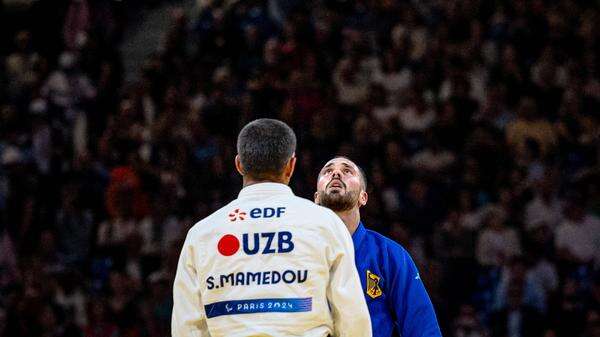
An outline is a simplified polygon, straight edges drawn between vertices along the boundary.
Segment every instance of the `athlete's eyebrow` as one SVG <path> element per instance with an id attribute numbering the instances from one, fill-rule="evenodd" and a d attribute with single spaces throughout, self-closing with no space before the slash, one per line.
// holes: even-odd
<path id="1" fill-rule="evenodd" d="M 351 165 L 343 162 L 342 165 L 346 167 L 350 168 L 354 170 L 357 170 L 354 168 L 355 167 Z"/>
<path id="2" fill-rule="evenodd" d="M 329 168 L 335 164 L 332 162 L 331 162 L 327 164 L 319 171 L 319 177 L 323 174 L 326 169 Z"/>

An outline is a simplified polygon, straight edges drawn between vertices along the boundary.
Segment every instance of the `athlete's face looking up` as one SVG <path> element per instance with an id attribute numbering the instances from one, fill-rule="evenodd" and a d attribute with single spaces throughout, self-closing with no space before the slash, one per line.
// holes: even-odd
<path id="1" fill-rule="evenodd" d="M 345 158 L 334 158 L 327 163 L 320 172 L 317 184 L 317 191 L 315 194 L 315 201 L 316 203 L 329 208 L 335 211 L 345 211 L 366 204 L 366 193 L 364 190 L 364 185 L 359 168 L 351 161 Z"/>

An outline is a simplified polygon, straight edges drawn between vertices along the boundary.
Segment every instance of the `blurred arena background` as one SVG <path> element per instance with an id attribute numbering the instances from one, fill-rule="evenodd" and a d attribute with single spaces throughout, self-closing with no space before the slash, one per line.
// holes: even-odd
<path id="1" fill-rule="evenodd" d="M 445 337 L 507 336 L 508 312 L 520 309 L 524 322 L 519 336 L 600 337 L 600 166 L 599 1 L 537 0 L 494 1 L 292 0 L 212 1 L 2 0 L 0 11 L 0 336 L 165 336 L 170 335 L 171 287 L 182 238 L 191 225 L 235 197 L 242 183 L 233 167 L 236 134 L 244 123 L 259 117 L 279 118 L 290 124 L 299 136 L 298 168 L 291 185 L 296 194 L 312 199 L 317 173 L 324 161 L 336 154 L 348 155 L 368 172 L 370 200 L 363 214 L 365 223 L 400 242 L 414 256 L 433 301 Z"/>

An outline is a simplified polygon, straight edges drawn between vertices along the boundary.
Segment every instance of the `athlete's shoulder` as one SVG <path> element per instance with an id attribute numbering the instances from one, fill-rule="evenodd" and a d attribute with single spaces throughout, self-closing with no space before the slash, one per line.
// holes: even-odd
<path id="1" fill-rule="evenodd" d="M 333 211 L 328 208 L 319 205 L 308 199 L 303 198 L 295 195 L 292 199 L 292 204 L 307 212 L 305 216 L 329 217 L 338 217 Z"/>
<path id="2" fill-rule="evenodd" d="M 374 250 L 379 250 L 378 255 L 381 260 L 379 260 L 385 271 L 386 275 L 399 282 L 403 282 L 408 279 L 420 279 L 419 273 L 409 252 L 399 243 L 377 232 L 371 230 L 367 230 L 367 237 L 369 240 L 369 245 Z M 393 277 L 390 275 L 397 275 Z"/>
<path id="3" fill-rule="evenodd" d="M 332 235 L 335 237 L 339 236 L 340 232 L 347 233 L 347 229 L 343 222 L 335 212 L 330 209 L 317 204 L 310 200 L 297 196 L 293 196 L 293 206 L 295 209 L 289 214 L 294 214 L 295 218 L 302 220 L 298 222 L 309 226 L 310 228 L 320 230 L 322 235 Z"/>
<path id="4" fill-rule="evenodd" d="M 216 226 L 223 223 L 228 218 L 230 213 L 235 211 L 234 207 L 235 208 L 237 204 L 237 200 L 230 201 L 231 202 L 210 214 L 210 215 L 200 220 L 193 225 L 188 231 L 188 235 L 196 234 L 200 234 L 204 232 L 209 232 Z"/>
<path id="5" fill-rule="evenodd" d="M 378 232 L 366 228 L 366 235 L 368 239 L 370 244 L 378 247 L 389 255 L 397 257 L 411 256 L 408 252 L 402 245 L 390 238 Z"/>
<path id="6" fill-rule="evenodd" d="M 311 200 L 298 196 L 295 195 L 290 199 L 292 203 L 300 207 L 304 207 L 314 209 L 322 209 L 326 210 L 327 208 L 321 206 L 315 203 Z"/>

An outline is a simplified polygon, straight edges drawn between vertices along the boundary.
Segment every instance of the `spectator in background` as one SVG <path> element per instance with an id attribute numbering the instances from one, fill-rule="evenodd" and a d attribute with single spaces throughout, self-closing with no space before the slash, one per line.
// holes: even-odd
<path id="1" fill-rule="evenodd" d="M 131 279 L 124 271 L 111 271 L 109 278 L 109 288 L 108 307 L 117 326 L 123 335 L 133 334 L 137 334 L 141 328 L 139 324 L 138 316 L 139 312 L 136 297 L 138 295 Z"/>
<path id="2" fill-rule="evenodd" d="M 149 216 L 145 217 L 139 224 L 140 228 L 139 231 L 141 235 L 143 245 L 142 252 L 145 256 L 159 256 L 168 250 L 172 243 L 177 241 L 181 238 L 184 231 L 183 225 L 180 221 L 174 214 L 169 212 L 170 209 L 174 209 L 177 206 L 167 201 L 163 201 L 162 198 L 157 198 L 152 205 Z M 166 206 L 170 205 L 173 207 Z"/>
<path id="3" fill-rule="evenodd" d="M 524 222 L 529 230 L 539 223 L 544 223 L 553 232 L 561 221 L 562 216 L 563 202 L 559 198 L 555 190 L 554 181 L 555 178 L 550 174 L 546 174 L 536 185 L 534 198 L 526 205 L 524 217 Z"/>
<path id="4" fill-rule="evenodd" d="M 539 144 L 541 156 L 544 156 L 550 152 L 556 144 L 556 134 L 552 124 L 548 121 L 540 117 L 537 110 L 536 101 L 530 97 L 524 97 L 519 103 L 517 114 L 517 119 L 507 125 L 506 134 L 507 143 L 514 149 L 516 155 L 522 157 L 526 155 L 526 143 L 528 139 L 533 139 Z"/>
<path id="5" fill-rule="evenodd" d="M 553 307 L 553 311 L 549 313 L 549 317 L 552 321 L 552 327 L 558 336 L 580 336 L 585 328 L 585 322 L 586 318 L 584 313 L 585 311 L 584 300 L 582 296 L 582 292 L 581 283 L 572 278 L 568 277 L 565 280 L 560 292 L 557 297 L 557 302 Z"/>
<path id="6" fill-rule="evenodd" d="M 479 230 L 481 228 L 484 216 L 485 216 L 485 210 L 476 207 L 472 192 L 466 189 L 458 191 L 458 212 L 459 220 L 462 226 L 473 231 Z"/>
<path id="7" fill-rule="evenodd" d="M 474 307 L 468 304 L 463 304 L 460 308 L 458 315 L 457 315 L 453 324 L 452 335 L 456 337 L 484 337 L 487 335 L 486 330 L 484 326 L 478 317 Z"/>
<path id="8" fill-rule="evenodd" d="M 92 238 L 92 233 L 94 224 L 92 215 L 90 211 L 82 208 L 81 201 L 82 198 L 78 190 L 79 186 L 72 184 L 64 187 L 61 194 L 61 206 L 57 212 L 55 228 L 59 241 L 58 243 L 60 252 L 64 257 L 66 264 L 80 265 L 84 263 L 91 250 Z"/>
<path id="9" fill-rule="evenodd" d="M 120 335 L 120 331 L 117 325 L 110 318 L 108 306 L 104 298 L 93 298 L 88 301 L 87 307 L 89 322 L 84 329 L 84 337 L 116 337 Z"/>
<path id="10" fill-rule="evenodd" d="M 72 52 L 63 52 L 59 58 L 59 69 L 51 73 L 41 89 L 41 94 L 49 99 L 51 103 L 64 110 L 64 116 L 68 121 L 72 121 L 81 105 L 94 98 L 96 94 L 95 89 L 87 75 L 81 72 L 78 66 L 78 62 L 77 55 Z"/>
<path id="11" fill-rule="evenodd" d="M 521 244 L 517 232 L 513 229 L 505 225 L 506 215 L 503 211 L 496 207 L 492 206 L 487 211 L 484 222 L 486 227 L 480 233 L 477 239 L 476 250 L 477 261 L 483 266 L 500 267 L 511 258 L 521 254 Z"/>
<path id="12" fill-rule="evenodd" d="M 39 75 L 35 70 L 36 64 L 40 62 L 40 56 L 32 50 L 31 41 L 31 32 L 24 30 L 16 33 L 14 39 L 16 50 L 7 57 L 4 65 L 9 86 L 8 91 L 9 97 L 17 98 L 22 95 L 31 91 L 35 82 L 39 80 Z"/>
<path id="13" fill-rule="evenodd" d="M 426 180 L 422 179 L 412 181 L 405 192 L 405 196 L 401 202 L 401 207 L 400 211 L 410 230 L 413 235 L 420 236 L 420 240 L 427 240 L 433 232 L 434 225 L 440 220 L 440 216 L 442 212 L 441 207 L 432 196 L 432 189 Z"/>
<path id="14" fill-rule="evenodd" d="M 117 167 L 111 171 L 111 178 L 106 193 L 106 207 L 111 217 L 100 225 L 98 229 L 97 242 L 98 246 L 113 246 L 122 245 L 129 236 L 139 234 L 141 229 L 138 222 L 148 213 L 148 196 L 144 193 L 139 171 L 131 165 Z M 129 161 L 132 162 L 136 156 L 131 154 Z"/>
<path id="15" fill-rule="evenodd" d="M 598 262 L 598 258 L 600 253 L 600 221 L 596 218 L 586 212 L 586 199 L 582 196 L 572 195 L 568 201 L 564 211 L 564 221 L 556 228 L 555 245 L 558 256 L 562 262 L 566 263 L 572 266 L 591 265 Z"/>
<path id="16" fill-rule="evenodd" d="M 398 109 L 396 104 L 391 103 L 387 93 L 385 92 L 385 88 L 381 85 L 375 85 L 371 87 L 371 94 L 370 101 L 373 106 L 371 112 L 372 117 L 375 119 L 381 128 L 388 128 L 392 125 L 389 123 L 398 118 Z"/>
<path id="17" fill-rule="evenodd" d="M 540 285 L 544 291 L 546 303 L 549 303 L 555 297 L 560 285 L 559 282 L 560 281 L 557 266 L 551 261 L 543 257 L 543 253 L 539 253 L 535 258 L 533 266 L 529 269 L 528 276 L 535 280 L 532 281 Z"/>
<path id="18" fill-rule="evenodd" d="M 37 247 L 36 256 L 39 260 L 42 265 L 42 267 L 46 273 L 54 273 L 62 271 L 65 269 L 66 262 L 64 258 L 59 254 L 57 241 L 56 234 L 53 230 L 47 229 L 40 233 L 39 243 L 39 247 Z"/>
<path id="19" fill-rule="evenodd" d="M 386 99 L 388 101 L 395 106 L 402 104 L 403 94 L 405 90 L 409 88 L 412 83 L 413 76 L 412 71 L 405 62 L 406 62 L 406 55 L 402 54 L 399 55 L 390 49 L 384 53 L 381 64 L 373 75 L 373 82 L 378 85 L 382 86 L 385 91 Z"/>
<path id="20" fill-rule="evenodd" d="M 54 302 L 64 314 L 65 319 L 71 324 L 81 327 L 87 326 L 88 318 L 86 314 L 86 301 L 88 300 L 86 296 L 85 291 L 81 284 L 82 275 L 75 270 L 66 270 L 66 271 L 57 275 L 57 283 L 53 297 Z"/>
<path id="21" fill-rule="evenodd" d="M 407 93 L 407 104 L 399 113 L 399 122 L 402 129 L 410 133 L 421 133 L 430 128 L 436 120 L 436 115 L 435 110 L 427 104 L 419 91 L 415 87 Z"/>
<path id="22" fill-rule="evenodd" d="M 131 210 L 128 206 L 129 201 L 126 196 L 126 192 L 121 192 L 115 212 L 115 216 L 99 225 L 96 244 L 100 247 L 107 247 L 117 248 L 124 245 L 126 240 L 133 235 L 137 235 L 139 229 L 138 223 L 131 212 Z"/>
<path id="23" fill-rule="evenodd" d="M 148 299 L 148 303 L 142 305 L 142 310 L 149 310 L 148 322 L 149 326 L 147 329 L 150 334 L 153 334 L 158 337 L 170 332 L 170 322 L 173 303 L 171 292 L 172 277 L 171 277 L 165 273 L 156 273 L 148 277 L 148 282 L 151 293 Z"/>
<path id="24" fill-rule="evenodd" d="M 89 5 L 87 0 L 72 0 L 69 5 L 64 23 L 63 36 L 65 44 L 68 50 L 75 50 L 82 42 L 91 26 L 90 10 Z"/>
<path id="25" fill-rule="evenodd" d="M 353 107 L 356 107 L 365 101 L 368 95 L 369 84 L 368 71 L 356 71 L 361 68 L 360 60 L 352 59 L 347 58 L 340 61 L 333 73 L 333 83 L 335 84 L 338 97 L 338 102 L 342 105 Z"/>
<path id="26" fill-rule="evenodd" d="M 435 237 L 435 254 L 445 266 L 446 271 L 443 283 L 446 290 L 447 300 L 452 308 L 457 307 L 465 298 L 469 298 L 471 289 L 475 288 L 475 278 L 472 272 L 477 266 L 474 256 L 475 248 L 475 231 L 471 228 L 466 226 L 461 220 L 460 213 L 455 209 L 451 209 L 448 214 L 445 220 L 436 230 Z"/>
<path id="27" fill-rule="evenodd" d="M 500 282 L 496 291 L 494 308 L 497 310 L 503 310 L 511 306 L 511 296 L 517 295 L 521 303 L 518 305 L 524 305 L 540 314 L 546 313 L 547 307 L 547 300 L 544 286 L 535 276 L 527 266 L 524 260 L 519 257 L 514 257 L 506 263 L 502 270 Z M 518 292 L 515 294 L 511 294 L 512 288 L 513 286 Z"/>
<path id="28" fill-rule="evenodd" d="M 6 287 L 16 281 L 18 276 L 17 259 L 15 248 L 11 238 L 6 228 L 1 228 L 0 235 L 0 250 L 2 253 L 0 256 L 0 288 Z"/>
<path id="29" fill-rule="evenodd" d="M 491 337 L 513 336 L 542 337 L 542 321 L 541 316 L 535 309 L 523 304 L 522 284 L 511 282 L 508 289 L 507 300 L 507 306 L 493 314 L 490 322 L 491 328 Z"/>
<path id="30" fill-rule="evenodd" d="M 455 163 L 456 159 L 454 154 L 450 151 L 442 146 L 436 138 L 432 135 L 428 135 L 427 147 L 421 151 L 416 153 L 411 159 L 412 166 L 417 170 L 425 172 L 432 175 L 443 173 L 451 169 Z"/>

